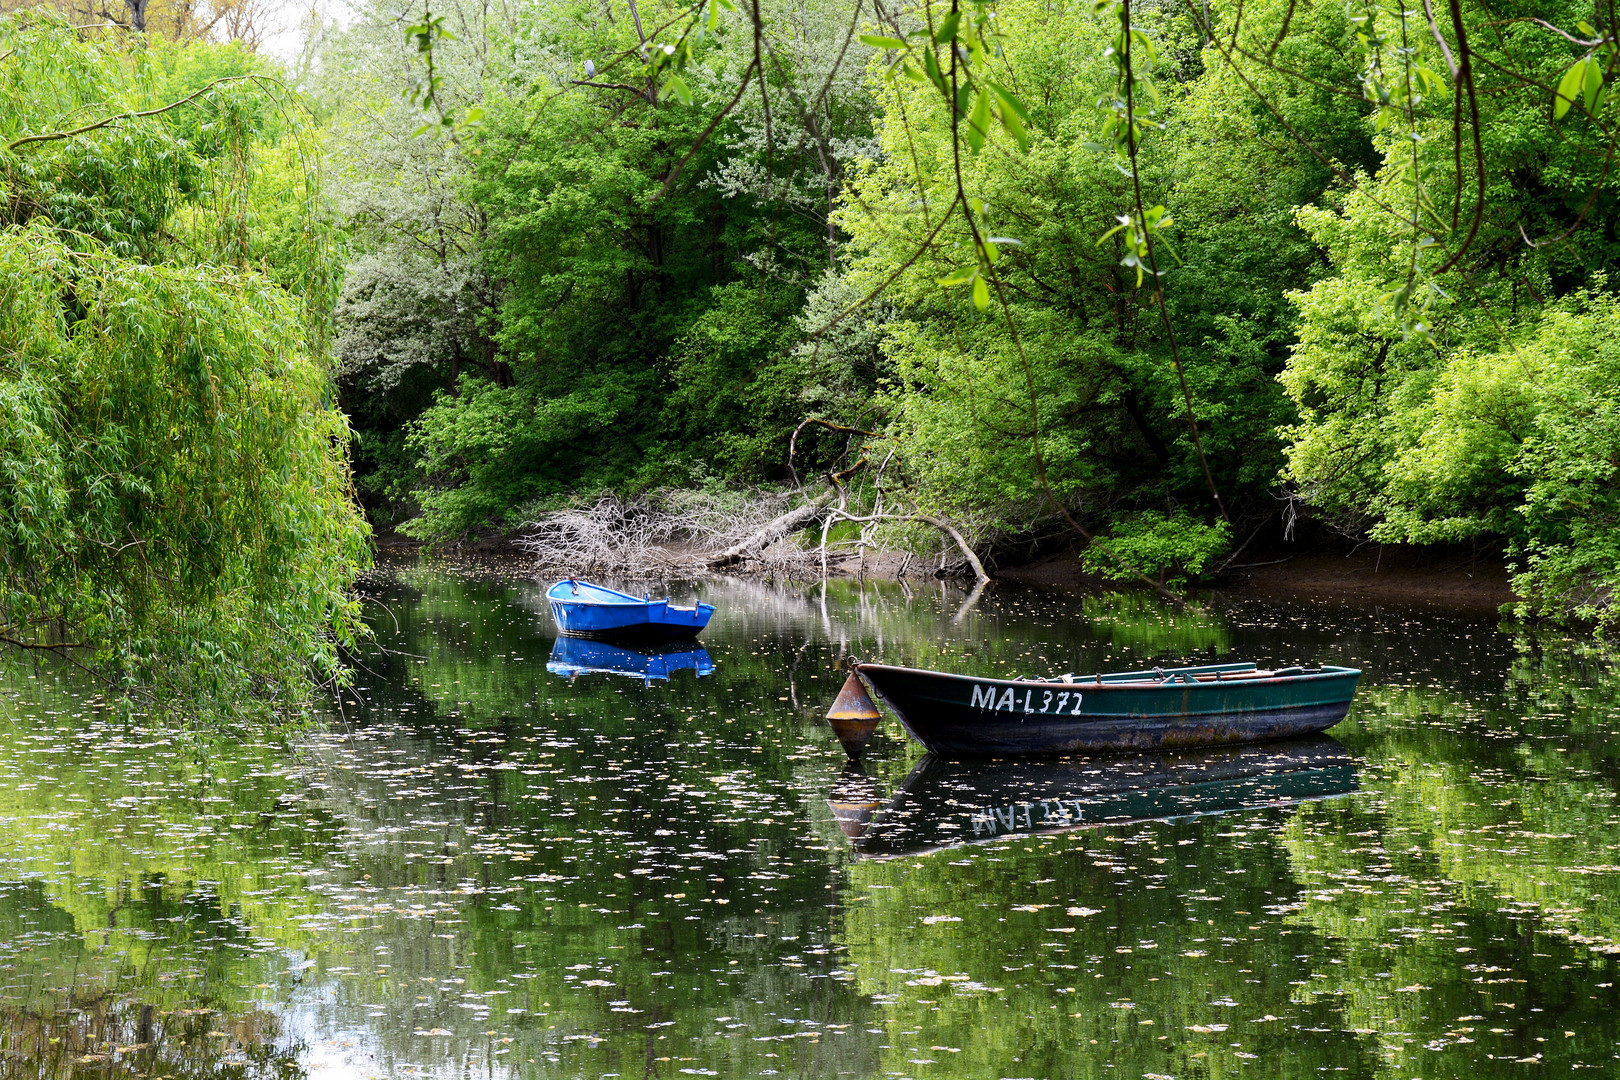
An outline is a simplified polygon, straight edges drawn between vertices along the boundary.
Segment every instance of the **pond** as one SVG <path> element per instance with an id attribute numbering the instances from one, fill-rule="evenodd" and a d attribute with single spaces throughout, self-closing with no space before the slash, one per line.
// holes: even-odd
<path id="1" fill-rule="evenodd" d="M 674 583 L 677 600 L 700 595 L 719 609 L 699 648 L 643 656 L 556 642 L 539 585 L 519 575 L 400 565 L 364 583 L 380 646 L 330 713 L 292 736 L 203 740 L 117 721 L 70 672 L 44 665 L 9 668 L 0 706 L 0 1076 L 621 1077 L 1523 1077 L 1528 1066 L 1620 1072 L 1620 804 L 1620 672 L 1594 643 L 1455 614 L 1208 596 L 1177 612 L 1148 597 L 992 587 L 974 598 L 953 585 Z M 930 764 L 889 720 L 854 771 L 822 719 L 850 656 L 999 676 L 1133 668 L 1183 658 L 1350 664 L 1366 670 L 1352 713 L 1325 741 L 1244 751 L 1018 768 Z"/>

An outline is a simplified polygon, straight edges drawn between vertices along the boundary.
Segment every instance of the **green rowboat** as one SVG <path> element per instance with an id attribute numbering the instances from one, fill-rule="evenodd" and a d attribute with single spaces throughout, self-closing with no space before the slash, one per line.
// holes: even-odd
<path id="1" fill-rule="evenodd" d="M 1334 666 L 1261 669 L 1251 662 L 1049 679 L 995 679 L 879 664 L 857 664 L 855 672 L 895 714 L 910 735 L 929 750 L 945 757 L 1013 756 L 1132 751 L 1256 742 L 1319 733 L 1345 717 L 1360 677 L 1359 669 Z M 845 742 L 853 757 L 860 751 Z"/>

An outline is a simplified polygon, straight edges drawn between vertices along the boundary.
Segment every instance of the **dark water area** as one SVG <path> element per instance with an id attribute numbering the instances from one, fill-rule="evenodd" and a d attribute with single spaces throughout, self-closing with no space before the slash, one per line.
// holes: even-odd
<path id="1" fill-rule="evenodd" d="M 0 685 L 0 1076 L 497 1077 L 1523 1077 L 1529 1067 L 1619 1074 L 1620 670 L 1590 641 L 1438 613 L 1206 597 L 1178 612 L 1149 597 L 992 588 L 973 598 L 954 585 L 697 583 L 670 590 L 719 606 L 699 646 L 642 654 L 556 641 L 539 584 L 512 575 L 400 566 L 365 583 L 378 641 L 353 689 L 296 735 L 201 740 L 118 722 L 68 670 L 17 665 Z M 1003 677 L 1132 668 L 1186 658 L 1353 664 L 1366 672 L 1351 715 L 1324 741 L 1208 753 L 1012 765 L 928 761 L 890 719 L 854 771 L 822 719 L 850 656 Z"/>

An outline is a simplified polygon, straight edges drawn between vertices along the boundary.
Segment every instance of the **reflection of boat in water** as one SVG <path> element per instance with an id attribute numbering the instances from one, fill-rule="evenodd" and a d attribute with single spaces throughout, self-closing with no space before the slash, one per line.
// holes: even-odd
<path id="1" fill-rule="evenodd" d="M 557 638 L 546 666 L 549 672 L 571 678 L 587 673 L 608 673 L 639 678 L 650 684 L 653 680 L 668 680 L 674 672 L 691 668 L 699 678 L 713 672 L 715 666 L 706 649 L 689 643 L 672 644 L 661 648 L 653 646 L 646 650 L 628 648 L 590 639 L 562 636 Z"/>
<path id="2" fill-rule="evenodd" d="M 921 760 L 888 803 L 860 818 L 859 808 L 872 799 L 872 780 L 857 770 L 845 770 L 827 802 L 858 853 L 876 857 L 894 857 L 1005 837 L 1093 826 L 1263 808 L 1350 793 L 1358 787 L 1353 759 L 1341 744 L 1326 735 L 1308 739 L 1257 746 L 1150 753 L 1123 757 L 983 762 L 950 761 L 930 755 Z"/>

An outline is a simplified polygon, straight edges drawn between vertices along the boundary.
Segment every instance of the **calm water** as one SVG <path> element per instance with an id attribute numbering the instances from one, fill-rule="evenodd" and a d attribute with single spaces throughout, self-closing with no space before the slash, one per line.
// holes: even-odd
<path id="1" fill-rule="evenodd" d="M 12 668 L 0 696 L 0 1075 L 655 1077 L 1523 1077 L 1531 1065 L 1619 1074 L 1620 830 L 1620 671 L 1592 645 L 1451 616 L 1215 599 L 1175 614 L 1146 598 L 991 589 L 973 603 L 957 588 L 835 583 L 823 590 L 721 582 L 673 589 L 720 605 L 700 651 L 641 658 L 555 644 L 536 583 L 414 567 L 376 577 L 367 588 L 380 643 L 353 690 L 302 736 L 204 743 L 117 724 L 63 671 Z M 1350 663 L 1367 670 L 1355 707 L 1332 741 L 1294 749 L 1005 771 L 928 765 L 892 724 L 855 775 L 821 719 L 848 655 L 1005 676 L 1131 667 L 1183 657 Z M 1052 830 L 1079 819 L 1179 816 Z"/>

